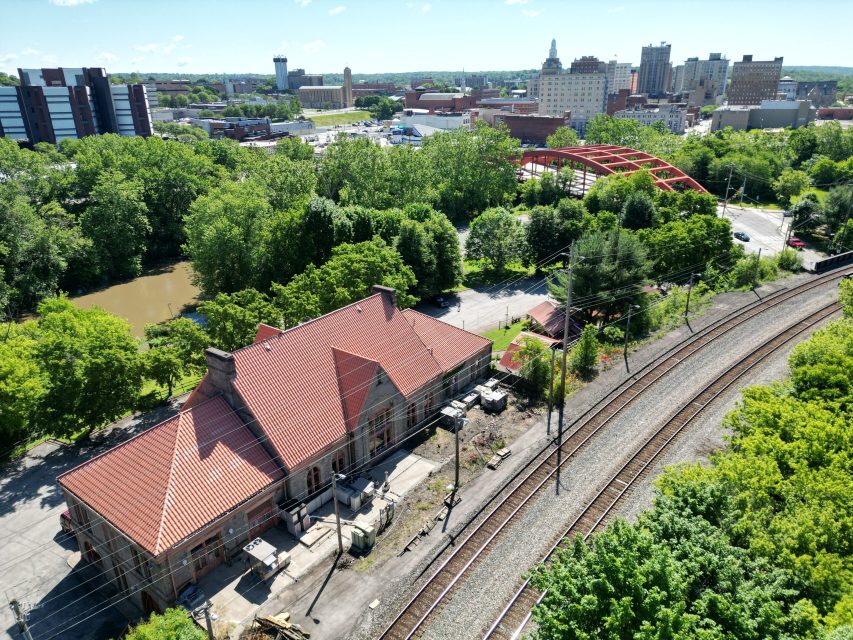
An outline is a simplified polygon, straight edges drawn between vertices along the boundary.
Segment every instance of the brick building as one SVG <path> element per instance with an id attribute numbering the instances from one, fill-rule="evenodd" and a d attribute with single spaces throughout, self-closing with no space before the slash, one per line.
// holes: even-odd
<path id="1" fill-rule="evenodd" d="M 731 74 L 731 83 L 727 94 L 729 105 L 759 105 L 764 100 L 775 100 L 780 80 L 783 61 L 783 57 L 777 57 L 770 61 L 754 61 L 752 55 L 744 55 L 742 60 L 733 64 Z"/>
<path id="2" fill-rule="evenodd" d="M 477 99 L 476 97 L 459 92 L 451 93 L 446 93 L 423 91 L 407 91 L 405 95 L 405 108 L 425 109 L 431 112 L 440 111 L 451 111 L 455 112 L 464 111 L 472 108 L 476 105 Z"/>
<path id="3" fill-rule="evenodd" d="M 254 343 L 232 353 L 207 349 L 208 372 L 177 415 L 58 477 L 58 481 L 70 510 L 75 533 L 84 559 L 120 592 L 133 613 L 160 611 L 173 604 L 182 591 L 221 563 L 235 557 L 245 543 L 281 520 L 295 536 L 311 525 L 306 513 L 329 501 L 331 473 L 355 474 L 396 449 L 405 437 L 434 417 L 444 403 L 489 371 L 492 342 L 412 310 L 398 310 L 394 289 L 374 287 L 374 295 L 286 331 L 261 324 Z"/>

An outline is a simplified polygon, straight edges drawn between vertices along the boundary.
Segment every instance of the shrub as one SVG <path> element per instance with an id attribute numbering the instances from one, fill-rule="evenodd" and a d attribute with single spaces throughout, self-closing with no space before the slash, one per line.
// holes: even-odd
<path id="1" fill-rule="evenodd" d="M 776 264 L 779 269 L 790 272 L 796 272 L 800 270 L 802 265 L 802 257 L 800 253 L 790 248 L 785 248 L 776 257 Z"/>

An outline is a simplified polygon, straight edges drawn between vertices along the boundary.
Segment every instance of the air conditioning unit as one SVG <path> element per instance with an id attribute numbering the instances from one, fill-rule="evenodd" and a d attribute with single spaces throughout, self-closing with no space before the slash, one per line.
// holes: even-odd
<path id="1" fill-rule="evenodd" d="M 372 548 L 375 544 L 376 533 L 373 527 L 368 525 L 362 526 L 360 525 L 353 528 L 351 536 L 352 543 L 352 547 L 360 551 L 366 551 Z"/>

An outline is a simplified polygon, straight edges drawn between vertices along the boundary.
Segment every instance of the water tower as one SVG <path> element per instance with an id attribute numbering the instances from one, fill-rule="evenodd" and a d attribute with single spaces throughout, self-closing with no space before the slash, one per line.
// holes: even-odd
<path id="1" fill-rule="evenodd" d="M 287 58 L 281 54 L 273 58 L 275 66 L 276 80 L 276 86 L 279 91 L 283 91 L 289 89 L 288 81 Z"/>

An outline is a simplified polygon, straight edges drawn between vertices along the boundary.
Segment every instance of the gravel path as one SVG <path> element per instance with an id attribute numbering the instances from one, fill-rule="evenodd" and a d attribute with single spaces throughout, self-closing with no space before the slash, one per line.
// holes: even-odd
<path id="1" fill-rule="evenodd" d="M 735 330 L 678 367 L 659 381 L 652 392 L 639 398 L 569 464 L 562 478 L 562 489 L 558 496 L 555 491 L 544 493 L 507 532 L 484 561 L 475 568 L 442 610 L 431 620 L 422 638 L 476 638 L 499 612 L 522 576 L 543 554 L 551 542 L 593 497 L 598 489 L 659 425 L 701 387 L 701 383 L 720 373 L 785 326 L 835 299 L 835 287 L 822 287 L 765 313 Z M 681 438 L 682 444 L 663 463 L 694 459 L 721 445 L 720 418 L 738 396 L 739 388 L 732 388 L 727 395 L 727 401 Z M 784 356 L 773 357 L 774 365 L 760 367 L 743 386 L 748 386 L 763 375 L 778 377 L 784 373 Z M 640 488 L 631 504 L 635 512 L 650 500 L 651 490 Z M 615 369 L 608 372 L 609 377 L 622 373 Z M 659 351 L 653 343 L 648 352 Z M 634 362 L 634 370 L 639 369 L 640 363 Z"/>

